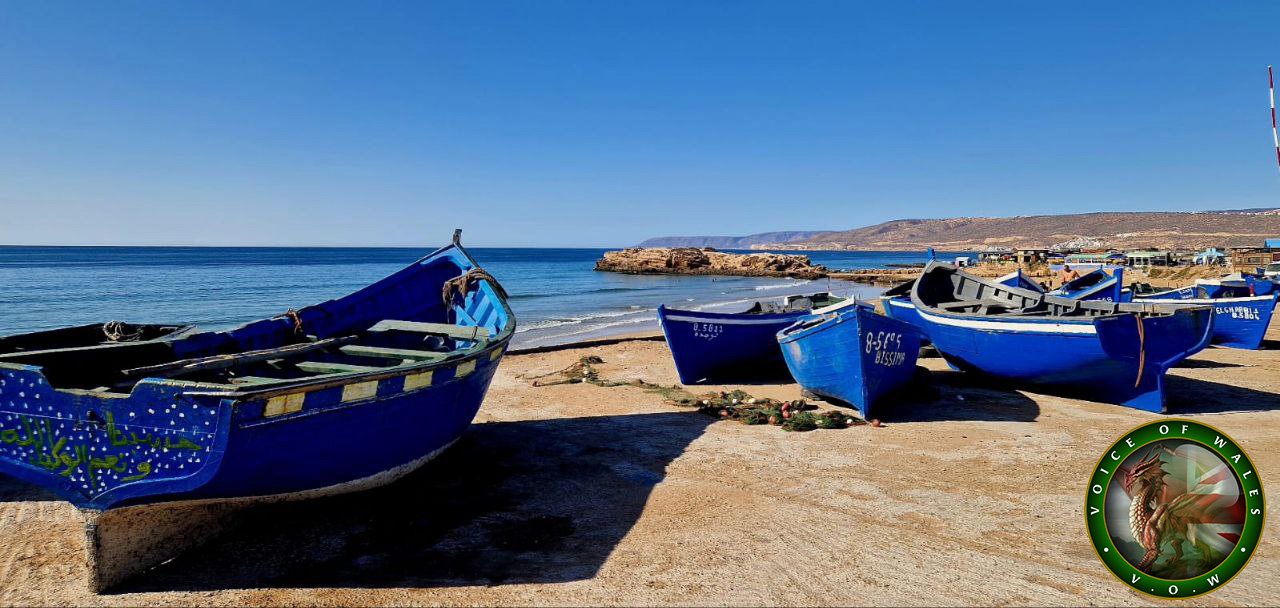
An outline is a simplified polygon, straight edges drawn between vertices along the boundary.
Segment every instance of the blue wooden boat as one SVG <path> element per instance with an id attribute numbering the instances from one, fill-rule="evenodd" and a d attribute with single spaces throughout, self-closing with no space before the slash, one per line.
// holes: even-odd
<path id="1" fill-rule="evenodd" d="M 788 378 L 788 372 L 775 336 L 780 331 L 814 310 L 844 301 L 825 293 L 804 296 L 790 296 L 781 302 L 759 301 L 740 313 L 721 313 L 674 309 L 659 305 L 657 315 L 681 382 L 687 385 L 709 383 L 756 383 Z"/>
<path id="2" fill-rule="evenodd" d="M 1000 378 L 1016 383 L 1049 387 L 1093 399 L 1156 412 L 1164 411 L 1164 376 L 1167 369 L 1207 346 L 1212 334 L 1213 316 L 1212 307 L 1074 300 L 1037 293 L 969 275 L 947 264 L 930 263 L 912 287 L 911 299 L 935 348 L 956 368 Z"/>
<path id="3" fill-rule="evenodd" d="M 1195 306 L 1212 306 L 1215 318 L 1211 343 L 1226 347 L 1255 350 L 1260 348 L 1270 324 L 1280 293 L 1271 290 L 1267 295 L 1235 296 L 1229 294 L 1249 293 L 1248 288 L 1237 285 L 1232 289 L 1207 289 L 1201 285 L 1136 296 L 1135 301 L 1161 302 L 1170 305 Z M 1212 298 L 1209 293 L 1228 294 Z"/>
<path id="4" fill-rule="evenodd" d="M 1044 292 L 1044 288 L 1037 282 L 1031 278 L 1026 276 L 1019 267 L 1015 271 L 996 279 L 998 283 L 1009 286 L 1017 287 L 1039 292 Z"/>
<path id="5" fill-rule="evenodd" d="M 516 326 L 501 287 L 462 250 L 457 233 L 452 244 L 352 294 L 226 331 L 197 333 L 174 340 L 80 348 L 42 349 L 0 355 L 0 472 L 43 486 L 83 509 L 98 511 L 150 503 L 199 500 L 292 499 L 358 490 L 387 483 L 422 465 L 457 439 L 470 425 Z"/>
<path id="6" fill-rule="evenodd" d="M 1098 269 L 1087 273 L 1047 293 L 1051 295 L 1081 300 L 1095 300 L 1121 302 L 1126 302 L 1132 300 L 1132 292 L 1123 287 L 1123 269 L 1117 268 L 1111 273 Z"/>
<path id="7" fill-rule="evenodd" d="M 911 325 L 875 313 L 870 305 L 858 303 L 837 310 L 802 317 L 795 323 L 776 334 L 787 365 L 795 380 L 806 390 L 821 397 L 857 408 L 864 419 L 871 419 L 884 397 L 907 383 L 913 376 L 921 339 L 918 331 Z"/>

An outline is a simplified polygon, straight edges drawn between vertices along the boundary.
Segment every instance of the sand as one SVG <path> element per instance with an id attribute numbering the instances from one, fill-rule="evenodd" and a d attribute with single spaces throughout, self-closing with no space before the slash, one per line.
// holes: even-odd
<path id="1" fill-rule="evenodd" d="M 931 372 L 933 393 L 899 406 L 884 426 L 796 433 L 717 420 L 663 403 L 661 396 L 636 388 L 578 384 L 534 388 L 526 377 L 562 369 L 588 353 L 605 359 L 599 371 L 609 379 L 676 384 L 676 374 L 662 342 L 635 341 L 588 348 L 507 357 L 471 432 L 439 460 L 390 488 L 348 496 L 252 509 L 230 533 L 99 596 L 86 592 L 83 536 L 75 510 L 51 496 L 8 479 L 0 483 L 0 603 L 110 605 L 630 604 L 1127 605 L 1159 602 L 1129 590 L 1102 567 L 1084 533 L 1082 508 L 1087 477 L 1102 450 L 1123 432 L 1160 416 L 1108 405 L 983 385 L 933 359 L 920 360 Z M 1194 418 L 1226 431 L 1247 448 L 1267 488 L 1280 476 L 1280 341 L 1259 352 L 1209 348 L 1171 374 L 1171 414 Z M 1189 605 L 1280 604 L 1280 550 L 1274 532 L 1266 532 L 1253 560 L 1236 579 L 1212 595 L 1187 601 Z M 799 398 L 796 385 L 741 386 L 756 396 Z"/>

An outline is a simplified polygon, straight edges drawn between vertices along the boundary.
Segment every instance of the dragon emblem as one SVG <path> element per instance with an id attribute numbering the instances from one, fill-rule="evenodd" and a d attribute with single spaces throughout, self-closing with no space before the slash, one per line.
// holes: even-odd
<path id="1" fill-rule="evenodd" d="M 1215 520 L 1214 496 L 1180 491 L 1165 480 L 1169 473 L 1165 471 L 1162 455 L 1175 453 L 1166 447 L 1158 446 L 1153 448 L 1133 465 L 1121 469 L 1121 485 L 1131 500 L 1129 511 L 1129 521 L 1131 534 L 1146 552 L 1135 566 L 1139 570 L 1154 574 L 1156 570 L 1168 571 L 1183 564 L 1185 547 L 1189 544 L 1207 558 L 1214 551 L 1198 541 L 1197 526 Z M 1167 548 L 1172 553 L 1161 568 L 1156 568 L 1156 563 Z"/>

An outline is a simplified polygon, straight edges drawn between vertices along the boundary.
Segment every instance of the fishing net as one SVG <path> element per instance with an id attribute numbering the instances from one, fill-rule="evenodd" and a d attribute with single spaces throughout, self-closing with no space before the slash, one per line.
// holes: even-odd
<path id="1" fill-rule="evenodd" d="M 632 386 L 660 395 L 668 404 L 680 407 L 696 408 L 702 414 L 717 418 L 736 421 L 749 425 L 775 425 L 787 431 L 802 432 L 818 429 L 840 429 L 869 424 L 853 414 L 838 410 L 819 411 L 817 406 L 804 400 L 784 401 L 767 398 L 757 398 L 742 390 L 712 392 L 696 395 L 679 386 L 662 386 L 639 379 L 627 381 L 603 380 L 594 366 L 605 363 L 600 356 L 583 356 L 575 363 L 563 369 L 535 376 L 522 376 L 536 387 L 584 383 L 605 387 Z M 873 421 L 872 426 L 879 426 L 878 421 Z"/>

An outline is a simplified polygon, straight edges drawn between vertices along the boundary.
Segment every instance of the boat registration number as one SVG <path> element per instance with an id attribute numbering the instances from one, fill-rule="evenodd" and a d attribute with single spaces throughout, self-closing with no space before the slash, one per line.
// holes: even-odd
<path id="1" fill-rule="evenodd" d="M 1216 314 L 1221 315 L 1229 315 L 1232 319 L 1260 320 L 1260 315 L 1259 311 L 1251 307 L 1245 306 L 1215 306 Z"/>
<path id="2" fill-rule="evenodd" d="M 867 332 L 865 342 L 865 354 L 874 354 L 874 363 L 890 367 L 902 365 L 906 359 L 906 353 L 902 351 L 902 334 L 897 332 L 876 331 L 878 332 Z"/>
<path id="3" fill-rule="evenodd" d="M 698 322 L 693 324 L 693 334 L 695 337 L 709 340 L 719 337 L 724 331 L 724 326 L 720 324 Z"/>

